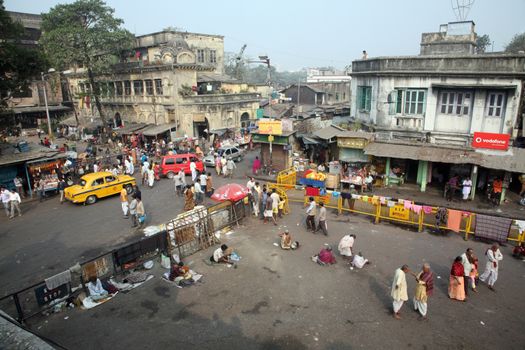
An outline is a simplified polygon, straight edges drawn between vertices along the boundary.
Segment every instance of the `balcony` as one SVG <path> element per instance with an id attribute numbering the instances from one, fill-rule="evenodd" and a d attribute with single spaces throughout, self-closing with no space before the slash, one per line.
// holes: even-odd
<path id="1" fill-rule="evenodd" d="M 478 55 L 454 56 L 416 56 L 394 57 L 381 57 L 363 60 L 357 60 L 352 62 L 352 76 L 356 76 L 381 73 L 386 75 L 391 74 L 411 74 L 442 75 L 446 74 L 453 75 L 472 75 L 485 76 L 489 75 L 506 76 L 518 76 L 525 77 L 525 54 L 480 54 Z"/>
<path id="2" fill-rule="evenodd" d="M 261 98 L 261 95 L 257 93 L 239 93 L 237 94 L 214 94 L 200 95 L 186 96 L 182 97 L 181 105 L 224 105 L 231 104 L 248 103 L 259 102 Z"/>
<path id="3" fill-rule="evenodd" d="M 425 117 L 421 116 L 395 115 L 397 116 L 393 116 L 392 124 L 394 128 L 416 130 L 416 131 L 424 129 L 423 128 L 424 122 L 424 118 Z"/>

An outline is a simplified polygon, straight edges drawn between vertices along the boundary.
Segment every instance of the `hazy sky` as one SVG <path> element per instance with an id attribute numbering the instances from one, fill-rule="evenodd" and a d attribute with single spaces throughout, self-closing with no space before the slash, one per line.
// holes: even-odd
<path id="1" fill-rule="evenodd" d="M 225 35 L 225 51 L 237 52 L 244 43 L 248 44 L 245 54 L 250 58 L 266 53 L 278 69 L 296 70 L 303 67 L 334 66 L 341 68 L 360 56 L 363 49 L 367 50 L 370 56 L 405 55 L 418 54 L 421 33 L 438 31 L 439 24 L 456 20 L 450 0 L 325 0 L 321 1 L 297 0 L 282 1 L 268 0 L 264 1 L 236 0 L 191 0 L 187 1 L 165 0 L 134 1 L 130 0 L 108 0 L 107 4 L 116 9 L 116 15 L 124 20 L 126 28 L 137 35 L 159 31 L 169 26 L 177 27 L 192 32 Z M 525 32 L 525 0 L 476 0 L 467 19 L 475 21 L 478 34 L 489 34 L 494 43 L 494 51 L 502 50 L 515 33 Z M 63 0 L 5 0 L 6 10 L 34 13 L 48 12 L 49 8 L 59 3 L 72 2 Z"/>

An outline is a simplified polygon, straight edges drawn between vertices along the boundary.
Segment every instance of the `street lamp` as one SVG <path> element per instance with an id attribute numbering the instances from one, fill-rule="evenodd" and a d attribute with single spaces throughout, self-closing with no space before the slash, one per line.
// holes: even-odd
<path id="1" fill-rule="evenodd" d="M 47 74 L 41 72 L 41 77 L 43 84 L 43 89 L 45 106 L 47 118 L 48 130 L 49 138 L 53 140 L 53 135 L 50 117 L 49 108 L 48 104 L 47 97 L 46 85 L 45 76 L 56 71 L 55 70 L 54 68 L 50 68 Z"/>

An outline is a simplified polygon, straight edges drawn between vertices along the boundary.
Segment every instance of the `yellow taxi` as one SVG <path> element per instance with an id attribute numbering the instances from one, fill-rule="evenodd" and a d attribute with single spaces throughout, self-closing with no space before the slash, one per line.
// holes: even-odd
<path id="1" fill-rule="evenodd" d="M 132 186 L 136 184 L 135 178 L 127 175 L 114 175 L 110 172 L 96 172 L 82 176 L 79 184 L 68 187 L 64 191 L 66 199 L 74 203 L 80 203 L 91 204 L 95 203 L 98 199 L 120 193 L 123 188 L 125 188 L 129 195 L 133 190 Z"/>

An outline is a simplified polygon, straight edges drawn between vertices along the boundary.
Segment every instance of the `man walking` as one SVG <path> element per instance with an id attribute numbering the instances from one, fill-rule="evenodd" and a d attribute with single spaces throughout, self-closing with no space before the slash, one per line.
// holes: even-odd
<path id="1" fill-rule="evenodd" d="M 137 198 L 135 194 L 132 195 L 132 200 L 129 206 L 129 213 L 131 217 L 132 221 L 132 227 L 136 227 L 138 225 L 137 214 L 137 207 L 138 203 Z"/>
<path id="2" fill-rule="evenodd" d="M 306 211 L 307 216 L 306 221 L 307 230 L 312 230 L 312 232 L 315 232 L 316 224 L 315 226 L 316 207 L 316 203 L 313 197 L 309 197 L 309 205 Z"/>
<path id="3" fill-rule="evenodd" d="M 272 192 L 270 196 L 270 197 L 272 200 L 272 210 L 273 220 L 276 225 L 277 216 L 279 212 L 278 207 L 279 209 L 279 204 L 280 198 L 278 194 L 276 193 L 276 189 L 274 188 L 272 188 Z"/>
<path id="4" fill-rule="evenodd" d="M 196 164 L 193 158 L 192 158 L 190 163 L 190 167 L 192 179 L 192 182 L 195 182 L 197 179 L 197 175 Z"/>
<path id="5" fill-rule="evenodd" d="M 428 299 L 433 293 L 433 274 L 428 263 L 424 263 L 422 270 L 419 274 L 415 276 L 417 282 L 415 295 L 413 299 L 415 311 L 419 311 L 422 321 L 427 319 L 426 315 L 428 310 Z"/>
<path id="6" fill-rule="evenodd" d="M 123 187 L 120 193 L 120 197 L 121 205 L 123 213 L 123 217 L 127 219 L 128 217 L 128 211 L 129 207 L 128 198 L 128 194 L 126 188 Z"/>
<path id="7" fill-rule="evenodd" d="M 472 258 L 473 252 L 472 248 L 467 248 L 466 252 L 461 255 L 463 268 L 464 268 L 464 286 L 465 296 L 468 296 L 468 287 L 469 283 L 468 282 L 470 279 L 470 274 L 472 270 L 473 267 L 471 261 L 473 260 Z"/>
<path id="8" fill-rule="evenodd" d="M 479 278 L 482 282 L 486 282 L 490 290 L 495 291 L 494 286 L 495 282 L 497 281 L 498 275 L 499 262 L 504 258 L 499 249 L 499 246 L 496 242 L 491 248 L 486 251 L 486 255 L 487 259 L 485 270 L 483 274 Z"/>
<path id="9" fill-rule="evenodd" d="M 21 197 L 25 197 L 23 187 L 22 179 L 18 176 L 16 176 L 13 181 L 17 191 Z"/>
<path id="10" fill-rule="evenodd" d="M 207 193 L 207 178 L 208 178 L 205 172 L 204 171 L 199 175 L 199 179 L 202 191 L 205 193 Z"/>
<path id="11" fill-rule="evenodd" d="M 10 199 L 9 203 L 10 205 L 11 213 L 9 219 L 14 218 L 15 209 L 17 210 L 18 214 L 18 216 L 22 216 L 22 214 L 19 205 L 21 203 L 21 199 L 20 196 L 15 189 L 13 189 L 10 194 Z"/>
<path id="12" fill-rule="evenodd" d="M 10 206 L 9 208 L 10 194 L 6 187 L 2 187 L 0 190 L 0 197 L 5 210 L 6 216 L 10 217 Z"/>
<path id="13" fill-rule="evenodd" d="M 194 185 L 194 189 L 195 199 L 196 204 L 200 204 L 203 202 L 203 198 L 204 192 L 203 192 L 200 184 L 199 181 L 195 181 Z"/>
<path id="14" fill-rule="evenodd" d="M 228 174 L 228 177 L 231 178 L 233 177 L 233 172 L 236 167 L 236 165 L 234 161 L 233 161 L 231 157 L 229 157 L 226 166 Z"/>
<path id="15" fill-rule="evenodd" d="M 66 185 L 66 183 L 63 177 L 59 181 L 58 185 L 58 189 L 60 196 L 60 204 L 63 204 L 64 200 L 64 192 Z"/>
<path id="16" fill-rule="evenodd" d="M 317 229 L 315 232 L 316 232 L 321 229 L 326 237 L 328 234 L 327 232 L 326 215 L 327 212 L 323 202 L 320 202 L 319 205 L 319 221 Z"/>
<path id="17" fill-rule="evenodd" d="M 406 273 L 410 271 L 407 265 L 403 265 L 402 267 L 397 269 L 395 273 L 391 290 L 391 296 L 393 299 L 393 317 L 398 320 L 401 319 L 399 312 L 402 307 L 404 302 L 408 300 L 407 286 L 406 277 Z"/>
<path id="18" fill-rule="evenodd" d="M 177 196 L 182 196 L 182 186 L 181 171 L 178 172 L 178 173 L 174 175 L 173 179 L 174 181 L 175 191 Z"/>

